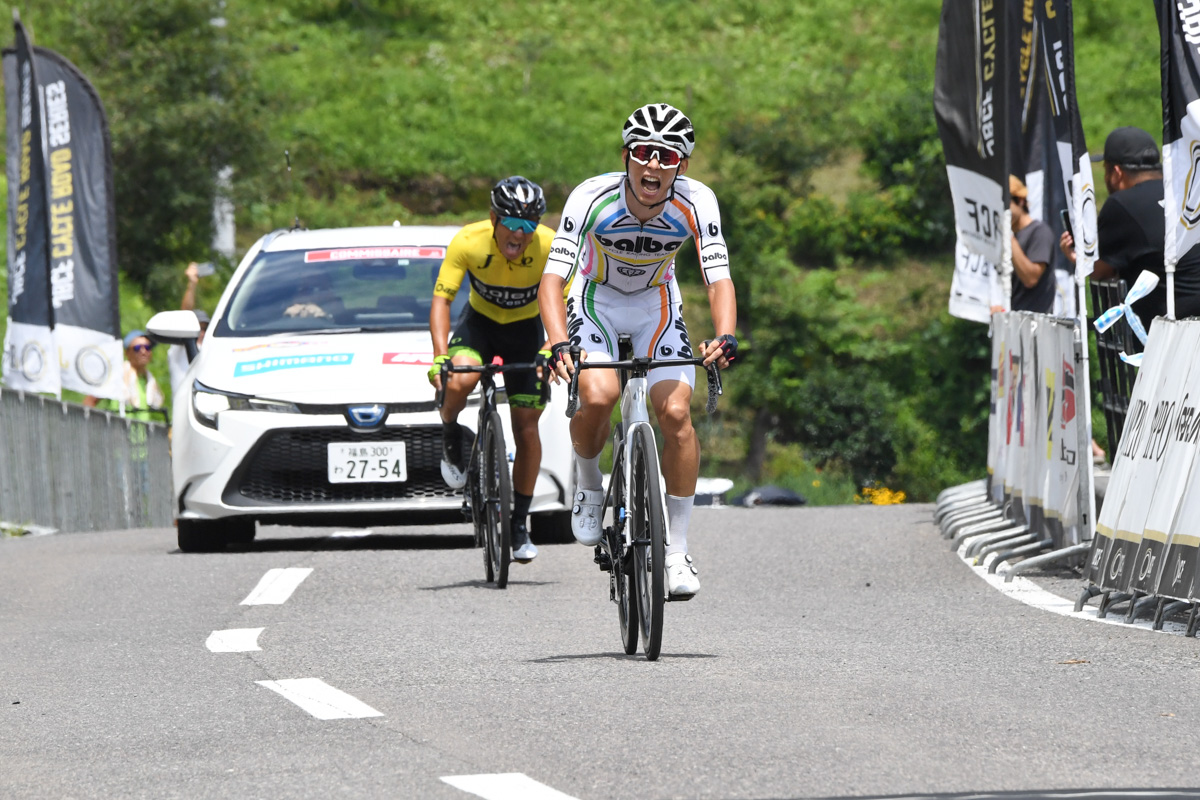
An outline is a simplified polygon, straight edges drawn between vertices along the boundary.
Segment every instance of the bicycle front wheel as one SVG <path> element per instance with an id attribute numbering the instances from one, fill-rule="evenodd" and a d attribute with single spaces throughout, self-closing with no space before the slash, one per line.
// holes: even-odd
<path id="1" fill-rule="evenodd" d="M 624 652 L 628 655 L 634 654 L 637 648 L 639 623 L 637 612 L 637 588 L 632 568 L 632 553 L 624 547 L 623 526 L 620 521 L 627 507 L 624 477 L 624 459 L 621 439 L 618 431 L 614 436 L 613 450 L 614 460 L 611 476 L 612 526 L 606 530 L 605 534 L 612 564 L 611 576 L 613 592 L 617 603 L 621 635 Z"/>
<path id="2" fill-rule="evenodd" d="M 666 526 L 661 489 L 661 477 L 654 438 L 648 426 L 640 424 L 633 432 L 629 495 L 630 516 L 629 520 L 632 555 L 631 567 L 637 591 L 637 604 L 644 651 L 648 660 L 657 660 L 661 650 L 663 614 L 666 590 L 665 583 L 665 534 Z"/>
<path id="3" fill-rule="evenodd" d="M 481 472 L 483 504 L 486 522 L 487 556 L 497 588 L 506 588 L 511 554 L 511 525 L 512 489 L 503 431 L 498 413 L 492 412 L 486 417 L 484 447 L 481 453 Z"/>

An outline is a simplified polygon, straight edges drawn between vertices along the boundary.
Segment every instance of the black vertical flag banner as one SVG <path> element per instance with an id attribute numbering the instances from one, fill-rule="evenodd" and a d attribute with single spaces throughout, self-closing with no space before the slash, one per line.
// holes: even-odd
<path id="1" fill-rule="evenodd" d="M 1164 258 L 1168 276 L 1173 281 L 1174 264 L 1200 241 L 1200 102 L 1200 4 L 1200 0 L 1154 0 L 1160 24 L 1162 85 L 1164 180 L 1166 236 Z"/>
<path id="2" fill-rule="evenodd" d="M 1073 20 L 1070 0 L 1041 0 L 1034 6 L 1040 26 L 1039 48 L 1040 59 L 1044 66 L 1044 81 L 1065 205 L 1046 209 L 1055 217 L 1059 208 L 1067 208 L 1071 223 L 1076 253 L 1075 273 L 1078 279 L 1091 274 L 1098 251 L 1095 192 L 1091 163 L 1084 136 L 1076 97 L 1073 46 Z M 1080 293 L 1082 298 L 1082 283 L 1077 283 Z"/>
<path id="3" fill-rule="evenodd" d="M 3 53 L 6 113 L 6 171 L 9 193 L 7 244 L 8 272 L 8 317 L 3 356 L 3 382 L 10 387 L 22 390 L 60 394 L 60 378 L 52 332 L 54 322 L 49 291 L 49 227 L 42 110 L 33 51 L 25 30 L 14 12 L 15 48 Z"/>
<path id="4" fill-rule="evenodd" d="M 91 84 L 69 61 L 51 50 L 35 48 L 39 83 L 43 91 L 47 129 L 47 178 L 50 189 L 51 266 L 50 271 L 51 300 L 55 317 L 55 333 L 64 387 L 100 397 L 120 397 L 122 352 L 120 336 L 111 145 L 104 107 Z"/>
<path id="5" fill-rule="evenodd" d="M 1013 138 L 1011 173 L 1021 177 L 1028 190 L 1027 199 L 1030 215 L 1048 225 L 1053 232 L 1056 242 L 1064 230 L 1060 212 L 1069 208 L 1053 123 L 1054 112 L 1049 84 L 1049 67 L 1040 56 L 1045 35 L 1047 13 L 1055 13 L 1044 0 L 1020 0 L 1011 5 L 1014 21 L 1017 70 L 1015 74 L 1018 90 L 1014 96 L 1020 110 L 1012 115 L 1017 125 Z M 1048 268 L 1070 272 L 1074 270 L 1056 246 Z M 1064 309 L 1074 311 L 1074 286 L 1068 285 Z"/>
<path id="6" fill-rule="evenodd" d="M 996 299 L 1007 307 L 1008 297 L 996 297 L 994 265 L 1009 265 L 1011 236 L 1006 219 L 1008 212 L 1008 143 L 1009 133 L 1007 89 L 1010 53 L 1006 31 L 1009 26 L 1002 3 L 995 0 L 944 0 L 940 21 L 934 93 L 934 107 L 945 158 L 954 207 L 958 246 L 949 312 L 962 318 L 989 321 L 990 307 Z"/>

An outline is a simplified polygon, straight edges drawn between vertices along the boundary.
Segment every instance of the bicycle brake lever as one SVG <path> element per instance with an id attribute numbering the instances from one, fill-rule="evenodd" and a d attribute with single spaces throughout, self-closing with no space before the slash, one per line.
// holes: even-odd
<path id="1" fill-rule="evenodd" d="M 718 401 L 718 397 L 723 394 L 722 380 L 719 367 L 715 361 L 707 367 L 708 379 L 708 398 L 706 408 L 707 414 L 712 415 L 717 409 Z"/>
<path id="2" fill-rule="evenodd" d="M 580 370 L 579 365 L 579 359 L 582 349 L 578 346 L 571 346 L 570 352 L 574 369 L 570 377 L 568 393 L 568 401 L 566 409 L 566 416 L 572 419 L 578 409 L 578 382 Z"/>
<path id="3" fill-rule="evenodd" d="M 566 416 L 571 419 L 578 409 L 578 383 L 579 371 L 577 368 L 572 374 L 569 382 L 568 399 L 566 410 Z"/>
<path id="4" fill-rule="evenodd" d="M 435 398 L 435 407 L 438 411 L 443 407 L 447 386 L 448 370 L 446 362 L 443 362 L 440 371 L 440 388 L 436 391 Z"/>

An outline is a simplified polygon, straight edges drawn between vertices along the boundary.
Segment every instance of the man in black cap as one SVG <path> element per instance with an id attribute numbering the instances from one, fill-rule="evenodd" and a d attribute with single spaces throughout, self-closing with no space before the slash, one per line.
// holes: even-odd
<path id="1" fill-rule="evenodd" d="M 1092 161 L 1104 161 L 1105 184 L 1109 194 L 1097 218 L 1098 256 L 1092 277 L 1101 280 L 1119 276 L 1131 286 L 1143 270 L 1147 270 L 1159 276 L 1160 282 L 1155 291 L 1133 305 L 1134 310 L 1148 327 L 1153 317 L 1166 314 L 1166 289 L 1164 256 L 1165 228 L 1163 172 L 1157 144 L 1147 131 L 1131 126 L 1114 129 L 1107 138 L 1102 156 L 1093 156 Z M 1175 278 L 1176 318 L 1200 314 L 1200 248 L 1195 248 L 1182 256 L 1176 266 Z M 1060 240 L 1060 247 L 1069 260 L 1076 261 L 1072 234 L 1065 231 Z"/>

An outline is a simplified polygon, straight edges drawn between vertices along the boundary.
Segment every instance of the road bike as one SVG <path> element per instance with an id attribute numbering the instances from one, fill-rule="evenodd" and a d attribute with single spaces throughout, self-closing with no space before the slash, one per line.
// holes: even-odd
<path id="1" fill-rule="evenodd" d="M 494 377 L 497 373 L 539 369 L 543 364 L 502 364 L 498 357 L 489 365 L 454 365 L 445 360 L 440 368 L 441 386 L 436 395 L 436 408 L 442 408 L 449 374 L 480 373 L 480 392 L 479 417 L 468 461 L 463 508 L 464 516 L 473 523 L 475 546 L 483 548 L 486 581 L 506 589 L 511 556 L 512 483 L 504 433 L 496 401 L 496 387 Z M 543 403 L 549 403 L 549 381 L 540 380 Z"/>
<path id="2" fill-rule="evenodd" d="M 582 369 L 616 369 L 621 384 L 620 419 L 613 432 L 613 468 L 600 514 L 601 522 L 608 513 L 610 519 L 595 550 L 595 561 L 601 570 L 609 573 L 610 599 L 617 604 L 624 653 L 635 654 L 640 632 L 646 659 L 656 661 L 661 651 L 664 602 L 690 599 L 690 595 L 673 598 L 668 595 L 664 552 L 669 541 L 665 508 L 664 483 L 659 465 L 656 441 L 647 411 L 648 373 L 652 368 L 684 365 L 703 366 L 703 358 L 675 359 L 631 358 L 631 339 L 622 335 L 618 340 L 618 360 L 606 362 L 580 361 L 581 347 L 571 347 L 570 353 L 576 368 L 570 379 L 567 416 L 573 416 L 578 407 L 578 379 Z M 713 414 L 722 391 L 720 371 L 715 361 L 708 367 L 708 414 Z"/>

